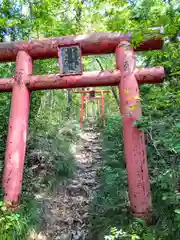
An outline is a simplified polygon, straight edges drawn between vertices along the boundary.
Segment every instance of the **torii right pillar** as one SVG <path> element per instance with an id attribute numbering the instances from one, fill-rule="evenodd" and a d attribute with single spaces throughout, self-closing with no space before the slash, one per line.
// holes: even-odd
<path id="1" fill-rule="evenodd" d="M 138 83 L 134 74 L 135 66 L 135 59 L 134 52 L 130 45 L 130 43 L 125 41 L 120 43 L 116 50 L 116 60 L 117 68 L 121 71 L 120 90 L 120 113 L 121 111 L 123 130 L 124 146 L 126 165 L 128 176 L 129 195 L 131 210 L 134 216 L 135 216 L 148 221 L 151 220 L 152 210 L 152 206 L 150 186 L 148 171 L 147 156 L 146 151 L 145 138 L 144 133 L 137 128 L 134 124 L 141 116 L 141 110 L 139 92 L 139 88 Z"/>

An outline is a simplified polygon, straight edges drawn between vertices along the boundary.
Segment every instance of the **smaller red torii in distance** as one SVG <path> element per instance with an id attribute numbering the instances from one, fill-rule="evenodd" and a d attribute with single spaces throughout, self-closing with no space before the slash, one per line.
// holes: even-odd
<path id="1" fill-rule="evenodd" d="M 102 119 L 104 123 L 104 127 L 105 125 L 105 108 L 104 97 L 104 93 L 108 93 L 110 91 L 108 90 L 82 90 L 80 91 L 75 91 L 72 93 L 80 93 L 81 95 L 81 99 L 80 116 L 80 128 L 84 127 L 83 126 L 84 115 L 85 103 L 87 104 L 88 101 L 94 100 L 98 100 L 99 104 L 100 104 L 101 108 Z M 95 98 L 95 94 L 100 94 L 100 96 L 96 96 Z M 87 93 L 89 93 L 89 96 L 84 95 Z M 99 116 L 100 114 L 100 108 L 98 109 L 99 111 Z M 91 95 L 92 93 L 93 95 L 93 96 Z M 86 110 L 87 112 L 87 109 Z"/>

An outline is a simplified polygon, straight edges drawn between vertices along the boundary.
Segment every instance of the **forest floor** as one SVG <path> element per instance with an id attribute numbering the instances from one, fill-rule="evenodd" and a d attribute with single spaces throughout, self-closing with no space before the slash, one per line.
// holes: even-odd
<path id="1" fill-rule="evenodd" d="M 59 185 L 56 190 L 56 193 L 50 196 L 45 192 L 41 192 L 39 195 L 41 196 L 40 200 L 43 209 L 41 219 L 42 220 L 41 227 L 41 232 L 38 234 L 32 233 L 29 239 L 40 240 L 85 240 L 89 239 L 88 227 L 89 225 L 89 206 L 96 192 L 99 187 L 97 177 L 101 166 L 102 160 L 100 154 L 102 150 L 101 146 L 100 133 L 96 132 L 96 130 L 88 125 L 80 135 L 80 139 L 78 141 L 74 146 L 74 152 L 75 158 L 77 165 L 76 171 L 74 173 L 73 177 L 64 183 Z"/>

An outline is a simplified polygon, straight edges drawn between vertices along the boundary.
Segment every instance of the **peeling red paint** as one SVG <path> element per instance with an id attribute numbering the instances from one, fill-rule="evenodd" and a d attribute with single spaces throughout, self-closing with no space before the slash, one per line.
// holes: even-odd
<path id="1" fill-rule="evenodd" d="M 3 92 L 11 92 L 12 91 L 12 87 L 14 80 L 13 78 L 0 78 L 0 91 Z"/>
<path id="2" fill-rule="evenodd" d="M 51 75 L 44 75 L 32 76 L 28 82 L 28 87 L 32 92 L 32 90 L 53 89 L 74 88 L 88 87 L 99 86 L 109 86 L 118 85 L 120 81 L 121 77 L 121 75 L 120 71 L 104 71 L 102 72 L 84 72 L 83 75 L 75 76 L 67 76 L 61 77 L 58 75 L 53 74 Z M 164 70 L 161 66 L 161 68 L 139 69 L 135 69 L 135 76 L 137 79 L 139 84 L 149 83 L 150 84 L 160 82 L 162 82 L 164 78 Z M 153 73 L 154 70 L 154 75 Z M 149 76 L 148 74 L 149 71 Z"/>
<path id="3" fill-rule="evenodd" d="M 152 208 L 150 186 L 148 175 L 147 157 L 144 137 L 144 133 L 138 130 L 136 126 L 134 126 L 134 122 L 140 118 L 141 114 L 141 108 L 139 98 L 139 91 L 138 84 L 137 80 L 145 82 L 149 76 L 142 78 L 141 74 L 138 73 L 142 70 L 134 71 L 135 59 L 134 57 L 125 57 L 128 55 L 133 55 L 133 51 L 131 48 L 127 48 L 123 46 L 119 46 L 116 51 L 116 56 L 117 68 L 121 70 L 120 93 L 120 106 L 121 114 L 123 118 L 123 130 L 124 144 L 126 164 L 128 176 L 129 193 L 130 203 L 131 210 L 135 216 L 146 219 L 148 219 L 150 216 Z M 143 69 L 142 74 L 146 73 L 147 75 L 147 70 Z M 150 77 L 150 81 L 154 77 Z M 126 60 L 128 63 L 124 64 Z M 157 69 L 161 71 L 163 69 Z M 149 71 L 153 73 L 153 71 Z"/>
<path id="4" fill-rule="evenodd" d="M 16 61 L 16 56 L 19 51 L 25 51 L 34 59 L 41 59 L 58 57 L 58 53 L 57 48 L 61 46 L 77 44 L 81 46 L 82 53 L 83 55 L 104 54 L 113 53 L 119 43 L 124 40 L 131 40 L 131 34 L 126 34 L 126 35 L 118 33 L 106 33 L 100 32 L 102 33 L 91 33 L 86 35 L 72 36 L 67 36 L 48 39 L 38 40 L 22 41 L 12 42 L 8 42 L 0 43 L 0 62 Z M 144 41 L 134 50 L 138 51 L 157 50 L 162 49 L 163 43 L 162 39 L 155 38 L 151 37 L 153 38 Z"/>
<path id="5" fill-rule="evenodd" d="M 153 67 L 151 68 L 140 68 L 135 69 L 134 74 L 136 78 L 136 79 L 138 82 L 138 84 L 150 84 L 161 83 L 165 76 L 165 72 L 163 67 Z"/>
<path id="6" fill-rule="evenodd" d="M 65 76 L 63 77 L 57 74 L 43 75 L 28 75 L 26 79 L 26 84 L 29 90 L 33 91 L 47 89 L 52 89 L 75 88 L 85 87 L 102 86 L 115 86 L 119 84 L 121 76 L 120 71 L 113 71 L 91 72 L 84 72 L 83 75 L 73 76 Z M 147 84 L 161 83 L 164 79 L 165 74 L 163 67 L 155 67 L 151 68 L 147 68 L 135 69 L 134 74 L 137 80 L 139 85 L 149 83 Z M 8 92 L 12 91 L 13 81 L 14 83 L 14 78 L 0 78 L 0 92 Z M 20 76 L 15 75 L 15 78 L 18 78 Z"/>
<path id="7" fill-rule="evenodd" d="M 14 80 L 12 92 L 11 109 L 8 134 L 7 145 L 5 157 L 5 165 L 3 177 L 4 199 L 13 202 L 18 202 L 21 192 L 23 172 L 24 161 L 26 145 L 26 140 L 28 124 L 28 119 L 30 99 L 30 94 L 27 88 L 25 83 L 27 79 L 28 75 L 32 73 L 32 61 L 30 56 L 26 52 L 20 51 L 17 56 L 16 67 L 16 74 Z"/>

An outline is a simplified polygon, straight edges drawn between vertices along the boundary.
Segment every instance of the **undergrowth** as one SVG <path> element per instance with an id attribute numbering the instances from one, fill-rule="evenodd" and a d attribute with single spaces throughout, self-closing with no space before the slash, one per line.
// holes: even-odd
<path id="1" fill-rule="evenodd" d="M 127 180 L 127 175 L 125 167 L 123 149 L 122 129 L 120 117 L 108 117 L 106 124 L 106 128 L 102 130 L 103 146 L 103 165 L 100 174 L 99 179 L 101 187 L 92 203 L 90 211 L 90 231 L 92 235 L 92 239 L 104 239 L 108 240 L 119 239 L 125 239 L 160 240 L 160 239 L 169 240 L 180 239 L 180 214 L 179 205 L 180 201 L 179 185 L 180 177 L 178 165 L 178 154 L 171 152 L 166 156 L 164 155 L 161 159 L 157 154 L 157 149 L 155 149 L 151 141 L 147 138 L 148 152 L 148 158 L 149 170 L 153 202 L 153 221 L 151 225 L 147 225 L 144 221 L 134 218 L 130 215 L 129 208 Z M 163 151 L 167 153 L 168 149 Z"/>
<path id="2" fill-rule="evenodd" d="M 27 150 L 25 163 L 22 193 L 22 197 L 19 210 L 13 212 L 8 210 L 3 202 L 0 200 L 0 240 L 22 240 L 27 238 L 31 232 L 40 232 L 41 220 L 42 211 L 41 202 L 36 196 L 39 192 L 43 191 L 51 195 L 56 190 L 57 184 L 63 183 L 66 179 L 71 178 L 76 166 L 73 154 L 73 144 L 78 138 L 79 125 L 77 125 L 75 121 L 66 121 L 59 131 L 58 125 L 47 129 L 42 129 L 36 125 L 36 129 L 31 129 L 27 143 Z M 3 168 L 1 166 L 1 174 Z"/>
<path id="3" fill-rule="evenodd" d="M 54 126 L 46 130 L 40 131 L 35 131 L 31 134 L 28 146 L 27 155 L 27 163 L 26 161 L 27 167 L 24 169 L 32 169 L 32 173 L 33 177 L 38 176 L 38 178 L 36 177 L 33 186 L 38 189 L 43 186 L 47 187 L 47 185 L 51 189 L 56 186 L 57 183 L 62 180 L 71 177 L 74 171 L 75 163 L 73 153 L 73 145 L 75 141 L 76 141 L 78 137 L 79 126 L 74 122 L 70 121 L 65 123 L 59 130 L 58 126 Z"/>

